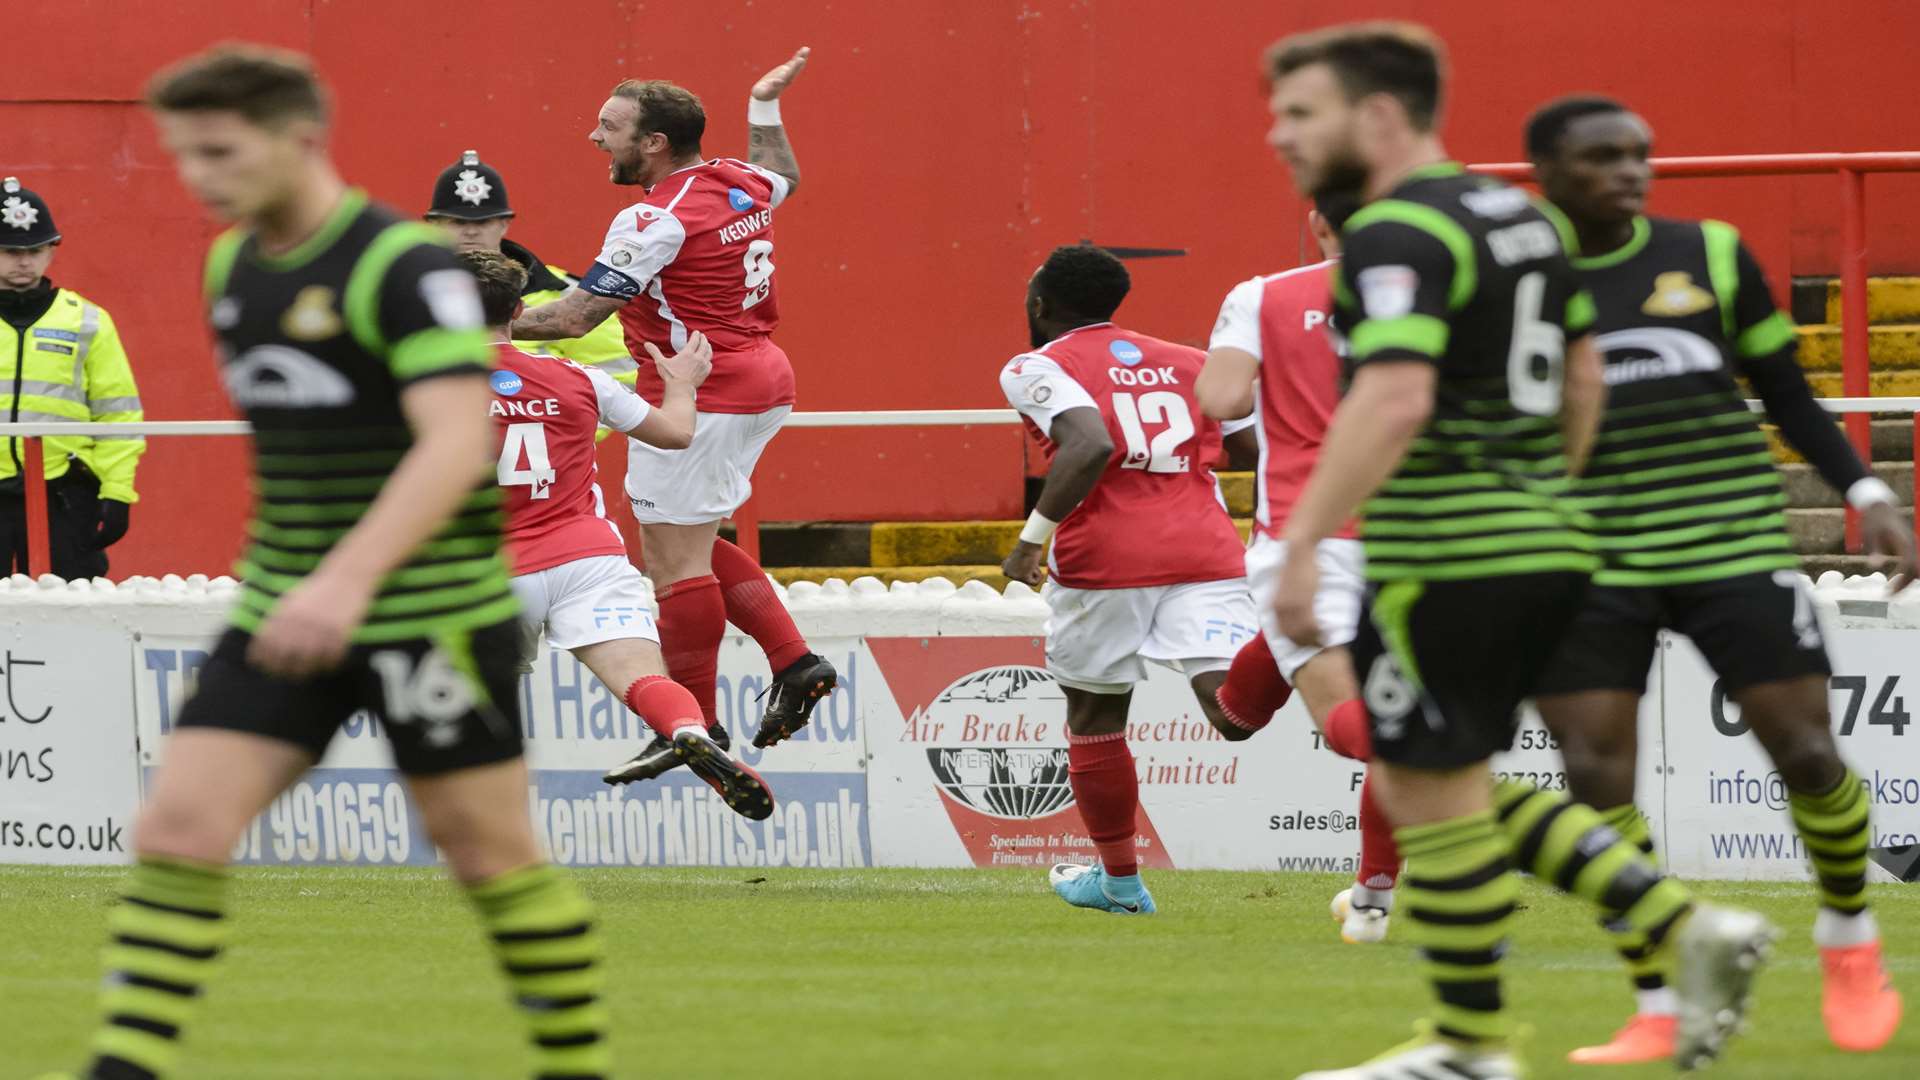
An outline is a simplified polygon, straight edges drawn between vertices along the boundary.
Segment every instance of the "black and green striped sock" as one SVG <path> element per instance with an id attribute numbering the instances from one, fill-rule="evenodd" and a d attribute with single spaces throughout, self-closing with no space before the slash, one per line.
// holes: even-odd
<path id="1" fill-rule="evenodd" d="M 1687 888 L 1663 874 L 1635 843 L 1625 839 L 1592 808 L 1524 784 L 1504 780 L 1496 786 L 1496 811 L 1511 847 L 1514 866 L 1561 890 L 1594 903 L 1626 932 L 1645 936 L 1646 964 L 1663 964 L 1662 948 L 1670 931 L 1692 907 Z"/>
<path id="2" fill-rule="evenodd" d="M 143 857 L 135 864 L 108 919 L 109 942 L 104 953 L 106 976 L 102 997 L 103 1022 L 89 1047 L 95 1056 L 90 1075 L 138 1080 L 150 1080 L 168 1075 L 178 1061 L 180 1033 L 193 1012 L 207 976 L 224 945 L 228 930 L 224 914 L 225 872 L 212 867 L 157 857 Z"/>
<path id="3" fill-rule="evenodd" d="M 1865 892 L 1867 852 L 1870 845 L 1869 802 L 1859 777 L 1849 768 L 1835 787 L 1820 795 L 1789 791 L 1790 816 L 1803 842 L 1817 878 L 1822 905 L 1844 915 L 1857 915 L 1867 909 Z"/>
<path id="4" fill-rule="evenodd" d="M 520 869 L 468 887 L 469 893 L 490 936 L 518 1003 L 527 1018 L 536 1053 L 536 1080 L 604 1080 L 611 1072 L 611 1050 L 607 1039 L 610 1017 L 601 997 L 604 982 L 603 943 L 594 924 L 595 911 L 570 878 L 548 864 Z"/>
<path id="5" fill-rule="evenodd" d="M 1507 844 L 1490 812 L 1482 812 L 1441 822 L 1397 829 L 1394 835 L 1407 865 L 1399 887 L 1401 917 L 1409 921 L 1409 940 L 1420 948 L 1438 999 L 1435 1015 L 1437 1034 L 1462 1042 L 1502 1041 L 1511 1035 L 1512 1023 L 1504 1010 L 1498 966 L 1505 949 L 1509 922 L 1516 908 L 1519 883 L 1508 867 Z"/>
<path id="6" fill-rule="evenodd" d="M 1602 925 L 1612 937 L 1617 951 L 1627 968 L 1636 991 L 1642 995 L 1663 989 L 1667 984 L 1663 957 L 1644 931 L 1636 929 L 1617 917 L 1602 916 Z M 1600 811 L 1601 819 L 1651 860 L 1655 851 L 1647 819 L 1635 804 L 1629 803 Z"/>

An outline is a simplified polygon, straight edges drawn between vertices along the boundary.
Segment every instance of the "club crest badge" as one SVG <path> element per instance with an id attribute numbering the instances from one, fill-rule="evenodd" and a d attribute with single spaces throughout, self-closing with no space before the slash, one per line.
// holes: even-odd
<path id="1" fill-rule="evenodd" d="M 1653 290 L 1640 309 L 1647 315 L 1667 317 L 1680 317 L 1694 314 L 1713 308 L 1716 302 L 1712 292 L 1695 285 L 1689 273 L 1677 271 L 1657 274 Z"/>

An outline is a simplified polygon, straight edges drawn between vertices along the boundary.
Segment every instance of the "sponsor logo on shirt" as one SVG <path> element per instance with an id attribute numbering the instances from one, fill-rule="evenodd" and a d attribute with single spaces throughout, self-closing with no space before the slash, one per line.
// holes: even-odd
<path id="1" fill-rule="evenodd" d="M 1140 347 L 1130 341 L 1122 340 L 1115 340 L 1109 344 L 1109 351 L 1118 362 L 1129 367 L 1136 365 L 1143 360 L 1144 355 Z"/>
<path id="2" fill-rule="evenodd" d="M 496 393 L 505 396 L 517 395 L 522 389 L 524 385 L 523 379 L 518 375 L 510 371 L 503 370 L 494 372 L 490 377 L 491 386 Z"/>
<path id="3" fill-rule="evenodd" d="M 744 190 L 734 186 L 728 190 L 728 203 L 735 211 L 744 212 L 752 208 L 754 204 L 752 196 Z"/>
<path id="4" fill-rule="evenodd" d="M 352 382 L 340 371 L 319 358 L 295 348 L 274 344 L 251 348 L 225 364 L 221 372 L 231 399 L 242 408 L 268 408 L 287 409 L 344 407 L 357 398 Z"/>

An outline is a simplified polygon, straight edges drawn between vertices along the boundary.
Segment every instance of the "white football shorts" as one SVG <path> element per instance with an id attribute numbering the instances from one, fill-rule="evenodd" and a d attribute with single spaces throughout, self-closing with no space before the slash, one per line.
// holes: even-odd
<path id="1" fill-rule="evenodd" d="M 608 555 L 580 559 L 510 579 L 512 590 L 521 603 L 523 670 L 529 670 L 540 632 L 544 629 L 550 644 L 557 649 L 569 649 L 618 639 L 638 639 L 659 643 L 649 582 L 625 557 Z"/>
<path id="2" fill-rule="evenodd" d="M 1252 601 L 1243 578 L 1218 581 L 1123 589 L 1073 589 L 1048 582 L 1041 592 L 1050 609 L 1045 629 L 1047 668 L 1061 684 L 1091 693 L 1120 694 L 1146 678 L 1146 660 L 1173 667 L 1188 677 L 1227 668 L 1239 647 L 1259 632 Z"/>
<path id="3" fill-rule="evenodd" d="M 703 524 L 727 518 L 746 502 L 752 492 L 751 475 L 762 453 L 791 411 L 791 406 L 781 406 L 763 413 L 747 414 L 697 412 L 695 431 L 690 447 L 680 450 L 664 450 L 630 439 L 625 489 L 637 521 L 643 524 Z"/>
<path id="4" fill-rule="evenodd" d="M 1313 611 L 1322 631 L 1325 646 L 1299 646 L 1282 634 L 1272 607 L 1287 554 L 1287 543 L 1262 535 L 1255 538 L 1246 555 L 1247 580 L 1259 614 L 1260 624 L 1283 677 L 1291 683 L 1297 671 L 1326 647 L 1349 645 L 1355 638 L 1365 590 L 1363 544 L 1355 539 L 1329 539 L 1319 542 L 1315 552 L 1320 578 Z"/>

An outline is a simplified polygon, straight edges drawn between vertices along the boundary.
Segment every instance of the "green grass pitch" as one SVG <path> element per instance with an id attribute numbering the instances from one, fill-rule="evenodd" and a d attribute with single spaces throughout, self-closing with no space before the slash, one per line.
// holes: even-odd
<path id="1" fill-rule="evenodd" d="M 1149 873 L 1161 915 L 1127 919 L 1064 907 L 1033 871 L 786 871 L 643 870 L 582 872 L 578 877 L 601 908 L 611 947 L 611 996 L 621 1077 L 1036 1077 L 1090 1070 L 1099 1077 L 1288 1078 L 1305 1069 L 1351 1064 L 1403 1039 L 1426 997 L 1405 946 L 1344 946 L 1325 908 L 1340 878 L 1208 872 Z M 200 1080 L 515 1078 L 528 1076 L 520 1026 L 460 893 L 432 872 L 391 869 L 242 870 L 233 893 L 237 935 L 190 1033 L 182 1075 Z M 0 1080 L 74 1065 L 92 1022 L 102 923 L 119 871 L 0 867 Z M 1560 1063 L 1568 1048 L 1605 1037 L 1630 1007 L 1626 982 L 1586 909 L 1529 883 L 1508 968 L 1508 998 L 1533 1033 L 1526 1047 L 1536 1075 L 1631 1080 L 1670 1074 L 1666 1067 L 1580 1071 Z M 1752 1030 L 1714 1075 L 1789 1080 L 1920 1077 L 1920 1015 L 1879 1055 L 1849 1056 L 1828 1048 L 1820 1025 L 1810 889 L 1783 885 L 1711 885 L 1703 894 L 1761 908 L 1785 930 L 1781 948 L 1761 987 Z M 1889 886 L 1874 890 L 1896 977 L 1911 995 L 1920 990 L 1920 888 Z"/>

